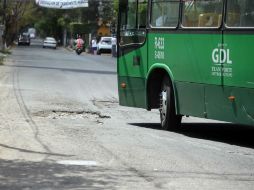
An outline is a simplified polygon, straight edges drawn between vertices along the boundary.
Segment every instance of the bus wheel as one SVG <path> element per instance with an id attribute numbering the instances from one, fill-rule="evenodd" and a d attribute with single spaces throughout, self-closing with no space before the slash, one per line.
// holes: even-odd
<path id="1" fill-rule="evenodd" d="M 177 129 L 180 127 L 182 115 L 176 115 L 174 101 L 174 95 L 170 81 L 168 77 L 166 75 L 163 80 L 160 95 L 160 107 L 159 112 L 160 110 L 160 117 L 162 130 L 163 129 L 172 131 Z"/>

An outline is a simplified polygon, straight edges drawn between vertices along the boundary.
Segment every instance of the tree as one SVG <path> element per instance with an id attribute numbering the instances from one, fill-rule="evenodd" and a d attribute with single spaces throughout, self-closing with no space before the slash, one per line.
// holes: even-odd
<path id="1" fill-rule="evenodd" d="M 17 32 L 23 25 L 27 24 L 25 20 L 24 19 L 24 15 L 27 14 L 31 14 L 35 10 L 33 9 L 34 1 L 32 0 L 24 0 L 6 1 L 4 0 L 2 5 L 1 8 L 1 12 L 3 12 L 2 16 L 3 20 L 2 21 L 4 24 L 5 28 L 3 36 L 3 44 L 6 44 L 7 46 L 11 45 L 11 44 L 16 37 L 17 33 Z"/>
<path id="2" fill-rule="evenodd" d="M 49 9 L 45 8 L 37 7 L 37 11 L 36 20 L 34 25 L 37 30 L 39 35 L 43 37 L 49 36 L 53 36 L 57 39 L 59 39 L 61 38 L 62 30 L 62 25 L 65 20 L 64 19 L 64 11 L 66 10 L 53 9 Z M 61 20 L 62 18 L 62 22 Z"/>
<path id="3" fill-rule="evenodd" d="M 42 8 L 35 4 L 35 0 L 6 0 L 6 7 L 4 12 L 3 3 L 5 0 L 0 0 L 0 18 L 5 17 L 4 21 L 6 29 L 3 37 L 8 46 L 10 45 L 17 35 L 19 33 L 25 32 L 30 27 L 35 27 L 39 35 L 43 37 L 49 35 L 53 36 L 57 39 L 62 39 L 65 33 L 70 32 L 70 23 L 80 23 L 87 28 L 81 31 L 86 31 L 89 33 L 95 33 L 98 27 L 98 21 L 100 17 L 104 21 L 102 22 L 112 23 L 112 21 L 116 21 L 116 14 L 113 7 L 116 7 L 117 0 L 89 0 L 89 7 L 72 9 L 67 10 L 55 9 Z M 101 7 L 101 11 L 98 10 L 99 4 Z"/>

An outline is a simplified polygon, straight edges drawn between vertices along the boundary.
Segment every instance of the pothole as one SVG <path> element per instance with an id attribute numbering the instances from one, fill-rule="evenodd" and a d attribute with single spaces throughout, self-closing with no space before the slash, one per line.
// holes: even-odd
<path id="1" fill-rule="evenodd" d="M 63 110 L 52 110 L 52 113 L 54 113 L 58 115 L 81 115 L 85 116 L 90 115 L 98 116 L 98 118 L 111 118 L 111 117 L 107 115 L 103 115 L 102 113 L 95 111 L 71 111 L 67 110 L 69 111 Z"/>
<path id="2" fill-rule="evenodd" d="M 99 124 L 103 124 L 103 120 L 106 119 L 110 119 L 111 117 L 112 116 L 102 114 L 102 113 L 97 111 L 93 111 L 87 110 L 89 111 L 81 110 L 51 110 L 49 111 L 40 111 L 33 114 L 34 116 L 43 117 L 51 119 L 89 119 Z"/>
<path id="3" fill-rule="evenodd" d="M 116 99 L 108 100 L 98 100 L 94 99 L 92 100 L 91 100 L 94 106 L 98 107 L 99 108 L 116 108 L 119 104 L 119 103 Z"/>

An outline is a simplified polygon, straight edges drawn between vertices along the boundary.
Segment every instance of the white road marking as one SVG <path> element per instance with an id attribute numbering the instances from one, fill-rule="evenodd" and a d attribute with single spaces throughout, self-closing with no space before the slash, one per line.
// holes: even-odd
<path id="1" fill-rule="evenodd" d="M 59 164 L 66 165 L 70 165 L 85 166 L 97 166 L 97 162 L 95 161 L 78 160 L 77 160 L 61 160 L 56 162 Z"/>

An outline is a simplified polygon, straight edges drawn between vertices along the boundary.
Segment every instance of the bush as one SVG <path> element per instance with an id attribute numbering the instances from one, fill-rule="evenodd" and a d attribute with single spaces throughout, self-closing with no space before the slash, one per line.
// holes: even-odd
<path id="1" fill-rule="evenodd" d="M 11 51 L 8 49 L 4 49 L 6 50 L 0 50 L 0 65 L 3 65 L 4 59 L 5 58 L 7 54 L 11 54 Z"/>
<path id="2" fill-rule="evenodd" d="M 3 50 L 0 50 L 0 53 L 5 54 L 11 54 L 11 51 L 7 49 Z"/>

